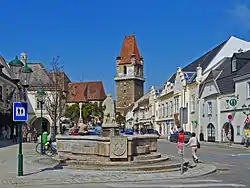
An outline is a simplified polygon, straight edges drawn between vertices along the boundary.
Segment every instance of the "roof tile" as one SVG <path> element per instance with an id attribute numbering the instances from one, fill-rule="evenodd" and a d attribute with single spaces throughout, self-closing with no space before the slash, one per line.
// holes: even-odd
<path id="1" fill-rule="evenodd" d="M 101 81 L 96 81 L 98 82 L 79 82 L 69 83 L 68 89 L 69 87 L 69 93 L 67 98 L 67 102 L 80 102 L 97 101 L 101 101 L 105 100 L 106 96 L 103 85 Z"/>
<path id="2" fill-rule="evenodd" d="M 138 46 L 137 48 L 136 40 L 134 35 L 130 36 L 125 36 L 124 40 L 120 54 L 120 56 L 121 60 L 119 64 L 130 64 L 131 62 L 131 55 L 134 54 L 135 54 L 136 62 L 137 64 L 141 64 L 140 61 L 141 57 L 139 53 Z"/>

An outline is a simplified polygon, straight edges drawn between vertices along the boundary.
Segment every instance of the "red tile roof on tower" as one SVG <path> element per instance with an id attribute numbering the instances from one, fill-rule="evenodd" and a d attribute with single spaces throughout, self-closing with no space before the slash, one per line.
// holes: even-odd
<path id="1" fill-rule="evenodd" d="M 140 61 L 141 57 L 139 53 L 138 46 L 137 48 L 136 40 L 134 35 L 130 36 L 125 36 L 124 40 L 120 54 L 120 63 L 118 64 L 130 64 L 131 62 L 130 60 L 133 53 L 135 55 L 136 61 L 137 64 L 141 64 Z"/>
<path id="2" fill-rule="evenodd" d="M 98 82 L 85 82 L 69 83 L 69 93 L 67 98 L 67 102 L 69 103 L 80 102 L 99 101 L 101 101 L 105 100 L 106 96 L 103 85 L 101 81 L 96 81 Z"/>

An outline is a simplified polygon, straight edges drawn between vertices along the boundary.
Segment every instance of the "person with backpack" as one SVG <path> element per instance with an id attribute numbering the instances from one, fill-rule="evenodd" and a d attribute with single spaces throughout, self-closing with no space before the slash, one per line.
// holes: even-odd
<path id="1" fill-rule="evenodd" d="M 200 144 L 197 138 L 196 137 L 196 132 L 195 134 L 193 131 L 192 136 L 189 140 L 189 141 L 186 145 L 186 146 L 190 146 L 192 151 L 192 157 L 194 162 L 197 163 L 198 163 L 197 150 L 197 148 L 200 148 Z"/>

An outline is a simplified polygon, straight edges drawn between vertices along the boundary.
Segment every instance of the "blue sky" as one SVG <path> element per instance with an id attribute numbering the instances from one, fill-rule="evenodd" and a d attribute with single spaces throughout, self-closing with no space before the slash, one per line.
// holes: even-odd
<path id="1" fill-rule="evenodd" d="M 145 91 L 152 85 L 159 87 L 166 81 L 171 74 L 175 72 L 177 67 L 183 67 L 232 35 L 250 41 L 250 3 L 246 0 L 229 0 L 225 1 L 211 0 L 181 0 L 177 1 L 163 0 L 150 1 L 146 0 L 128 0 L 124 1 L 118 0 L 49 0 L 38 1 L 30 0 L 23 1 L 17 0 L 0 0 L 1 4 L 0 19 L 1 38 L 0 53 L 6 60 L 10 60 L 17 54 L 24 51 L 28 53 L 29 61 L 41 62 L 48 68 L 52 58 L 59 55 L 65 71 L 72 81 L 86 81 L 103 80 L 106 92 L 115 95 L 115 84 L 113 79 L 115 74 L 115 57 L 119 55 L 124 36 L 135 33 L 139 49 L 145 61 L 145 74 L 146 78 Z"/>

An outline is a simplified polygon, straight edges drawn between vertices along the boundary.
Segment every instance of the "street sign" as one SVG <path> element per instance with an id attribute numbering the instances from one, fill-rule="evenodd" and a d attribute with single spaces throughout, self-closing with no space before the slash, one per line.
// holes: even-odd
<path id="1" fill-rule="evenodd" d="M 177 148 L 179 149 L 183 149 L 184 143 L 180 142 L 177 143 Z"/>
<path id="2" fill-rule="evenodd" d="M 27 103 L 19 102 L 14 102 L 13 105 L 13 121 L 21 121 L 19 122 L 27 121 L 28 119 L 28 105 Z"/>
<path id="3" fill-rule="evenodd" d="M 229 114 L 228 116 L 228 120 L 230 120 L 230 122 L 233 118 L 232 114 Z"/>
<path id="4" fill-rule="evenodd" d="M 230 105 L 232 106 L 236 106 L 237 104 L 237 100 L 235 99 L 231 99 L 229 102 Z"/>
<path id="5" fill-rule="evenodd" d="M 250 122 L 250 120 L 248 116 L 247 116 L 244 122 L 245 124 L 249 124 Z"/>
<path id="6" fill-rule="evenodd" d="M 179 132 L 178 135 L 178 142 L 180 143 L 184 143 L 184 132 Z"/>

